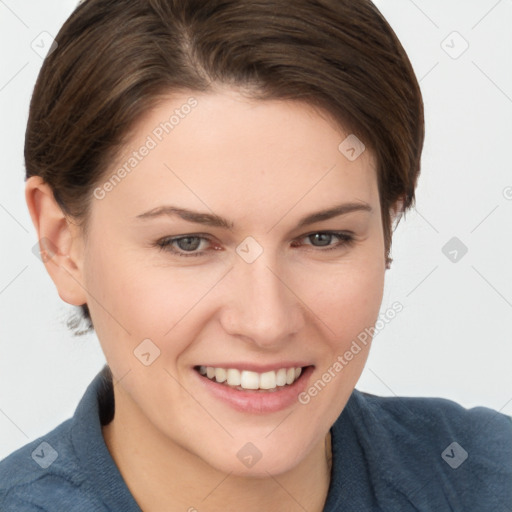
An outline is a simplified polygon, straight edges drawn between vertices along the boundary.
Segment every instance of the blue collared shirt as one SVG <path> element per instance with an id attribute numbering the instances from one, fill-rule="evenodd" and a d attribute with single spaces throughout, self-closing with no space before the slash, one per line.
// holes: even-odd
<path id="1" fill-rule="evenodd" d="M 465 408 L 449 400 L 436 398 L 381 397 L 354 390 L 346 406 L 330 430 L 333 455 L 331 481 L 323 512 L 347 511 L 498 512 L 512 512 L 512 418 L 485 407 Z M 101 426 L 112 419 L 114 408 L 112 385 L 105 367 L 91 382 L 72 417 L 47 434 L 18 449 L 0 462 L 0 512 L 108 512 L 142 512 L 123 479 L 104 442 Z"/>

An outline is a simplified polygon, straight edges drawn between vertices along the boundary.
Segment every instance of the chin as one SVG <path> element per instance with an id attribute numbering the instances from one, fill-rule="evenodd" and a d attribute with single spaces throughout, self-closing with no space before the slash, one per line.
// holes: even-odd
<path id="1" fill-rule="evenodd" d="M 210 455 L 203 458 L 204 462 L 222 473 L 230 474 L 237 477 L 266 478 L 270 475 L 275 476 L 285 473 L 292 470 L 304 459 L 307 454 L 303 451 L 305 448 L 303 443 L 298 443 L 298 446 L 287 444 L 285 449 L 269 444 L 260 450 L 255 443 L 248 442 L 244 443 L 230 455 L 223 450 L 219 453 L 217 458 Z"/>

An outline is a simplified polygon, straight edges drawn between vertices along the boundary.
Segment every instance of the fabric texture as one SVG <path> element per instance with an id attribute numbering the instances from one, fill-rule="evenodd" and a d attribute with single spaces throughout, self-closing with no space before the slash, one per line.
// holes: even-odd
<path id="1" fill-rule="evenodd" d="M 512 418 L 485 407 L 466 409 L 452 401 L 435 398 L 381 397 L 354 390 L 345 408 L 331 429 L 332 457 L 331 483 L 323 512 L 347 511 L 498 512 L 512 512 Z M 47 434 L 18 449 L 0 462 L 0 512 L 142 512 L 125 484 L 104 442 L 100 426 L 112 420 L 114 407 L 112 386 L 106 366 L 91 382 L 72 417 Z"/>

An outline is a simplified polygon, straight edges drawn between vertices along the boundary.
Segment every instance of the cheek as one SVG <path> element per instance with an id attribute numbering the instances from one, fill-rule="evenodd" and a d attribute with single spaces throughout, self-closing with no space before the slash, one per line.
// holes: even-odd
<path id="1" fill-rule="evenodd" d="M 101 342 L 108 361 L 115 366 L 115 360 L 125 365 L 133 362 L 133 351 L 144 339 L 150 339 L 161 349 L 162 361 L 168 357 L 173 358 L 185 349 L 187 344 L 201 324 L 193 321 L 204 310 L 203 299 L 221 278 L 226 269 L 218 268 L 178 267 L 162 264 L 150 264 L 147 254 L 143 259 L 138 255 L 131 256 L 129 250 L 110 248 L 95 252 L 91 244 L 91 254 L 95 255 L 87 260 L 86 271 L 86 286 L 90 297 L 88 301 L 98 337 Z"/>
<path id="2" fill-rule="evenodd" d="M 323 418 L 326 424 L 334 422 L 349 398 L 365 366 L 371 344 L 371 329 L 377 320 L 381 305 L 383 293 L 385 269 L 384 258 L 380 259 L 371 256 L 339 266 L 335 272 L 319 274 L 316 279 L 311 275 L 311 282 L 315 284 L 314 288 L 317 292 L 309 296 L 314 314 L 322 320 L 317 325 L 323 324 L 321 357 L 317 370 L 316 378 L 298 400 L 316 417 Z"/>
<path id="3" fill-rule="evenodd" d="M 368 257 L 357 256 L 352 259 L 348 258 L 330 269 L 321 268 L 315 273 L 310 273 L 306 283 L 302 285 L 302 297 L 307 297 L 308 305 L 329 328 L 330 337 L 334 339 L 331 343 L 339 349 L 366 328 L 374 324 L 379 312 L 383 295 L 385 271 L 384 258 L 376 258 L 374 253 L 369 253 Z"/>
<path id="4" fill-rule="evenodd" d="M 205 298 L 222 276 L 218 269 L 193 267 L 187 268 L 179 268 L 168 266 L 149 266 L 143 263 L 134 263 L 132 268 L 119 277 L 119 298 L 120 314 L 130 326 L 132 331 L 147 337 L 155 336 L 156 338 L 171 337 L 175 331 L 191 323 L 187 320 L 203 310 L 203 304 L 209 303 Z"/>
<path id="5" fill-rule="evenodd" d="M 151 263 L 147 254 L 134 253 L 118 244 L 104 244 L 100 239 L 90 244 L 89 256 L 86 262 L 86 287 L 92 299 L 88 301 L 99 340 L 116 340 L 116 347 L 120 347 L 119 340 L 126 339 L 131 350 L 145 338 L 153 339 L 162 348 L 168 344 L 165 340 L 178 338 L 184 340 L 200 327 L 199 317 L 207 318 L 220 303 L 211 304 L 209 293 L 221 280 L 227 269 L 223 265 L 191 266 L 181 266 Z M 304 266 L 288 265 L 290 280 L 286 279 L 307 307 L 328 327 L 324 334 L 332 349 L 338 352 L 362 331 L 374 323 L 378 314 L 382 298 L 385 267 L 382 252 L 382 240 L 377 236 L 372 244 L 366 244 L 365 249 L 348 253 L 335 264 L 319 263 L 309 263 Z M 185 348 L 173 341 L 173 352 L 178 353 Z M 224 290 L 227 296 L 233 295 L 228 290 Z"/>
<path id="6" fill-rule="evenodd" d="M 321 302 L 317 297 L 317 314 L 329 328 L 324 331 L 324 350 L 320 368 L 321 372 L 328 371 L 335 372 L 337 376 L 335 386 L 330 386 L 332 392 L 338 387 L 350 389 L 355 385 L 365 365 L 371 343 L 370 329 L 374 325 L 380 311 L 383 289 L 383 282 L 378 274 L 368 272 L 355 275 L 353 273 L 339 278 L 337 284 L 331 286 L 330 293 L 325 295 Z M 336 361 L 341 361 L 342 366 L 332 368 Z"/>
<path id="7" fill-rule="evenodd" d="M 170 268 L 149 265 L 147 259 L 135 254 L 128 248 L 116 247 L 100 249 L 101 241 L 97 241 L 95 250 L 91 243 L 90 255 L 86 263 L 86 286 L 98 318 L 108 316 L 122 324 L 130 332 L 140 332 L 152 326 L 161 330 L 170 328 L 174 319 L 186 305 L 188 294 L 191 298 L 200 293 L 198 283 Z M 155 320 L 161 318 L 162 324 L 155 325 Z"/>
<path id="8" fill-rule="evenodd" d="M 319 359 L 315 377 L 298 399 L 304 415 L 321 419 L 317 428 L 317 436 L 322 426 L 333 424 L 345 406 L 363 370 L 368 357 L 371 341 L 371 328 L 375 323 L 378 316 L 382 300 L 384 280 L 384 262 L 372 257 L 348 263 L 337 266 L 336 272 L 331 272 L 329 278 L 323 273 L 311 277 L 311 283 L 315 283 L 314 289 L 324 291 L 315 293 L 310 299 L 316 316 L 322 320 L 315 325 L 323 332 L 318 336 L 319 348 Z"/>
<path id="9" fill-rule="evenodd" d="M 325 327 L 323 331 L 323 350 L 319 373 L 330 372 L 325 378 L 330 381 L 329 390 L 323 395 L 327 403 L 339 403 L 340 408 L 356 383 L 365 365 L 371 343 L 371 329 L 378 318 L 383 295 L 385 272 L 385 264 L 382 247 L 377 236 L 376 244 L 369 244 L 365 250 L 346 258 L 327 272 L 323 270 L 309 277 L 311 293 L 307 299 L 312 309 Z M 306 287 L 303 294 L 306 296 Z"/>

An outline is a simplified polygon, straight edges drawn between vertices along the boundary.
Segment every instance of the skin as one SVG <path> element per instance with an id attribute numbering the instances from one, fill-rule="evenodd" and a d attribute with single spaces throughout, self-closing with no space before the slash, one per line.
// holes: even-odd
<path id="1" fill-rule="evenodd" d="M 374 157 L 368 149 L 352 163 L 337 149 L 347 134 L 320 112 L 301 102 L 248 100 L 232 89 L 220 89 L 211 94 L 177 94 L 166 99 L 140 121 L 125 151 L 105 175 L 107 180 L 172 112 L 193 95 L 199 103 L 133 170 L 102 199 L 92 198 L 87 236 L 59 209 L 48 186 L 35 176 L 26 185 L 27 203 L 39 237 L 49 239 L 56 253 L 45 263 L 62 299 L 72 305 L 88 304 L 99 341 L 115 378 L 115 418 L 103 431 L 104 439 L 129 488 L 143 511 L 236 509 L 241 502 L 246 510 L 322 511 L 329 487 L 329 429 L 342 411 L 361 374 L 368 355 L 369 344 L 307 405 L 296 402 L 284 411 L 262 414 L 241 413 L 198 387 L 193 365 L 232 361 L 248 361 L 260 364 L 299 360 L 315 366 L 309 384 L 314 383 L 347 350 L 359 333 L 376 322 L 382 298 L 385 272 L 384 243 Z M 202 225 L 167 215 L 143 220 L 135 217 L 165 204 L 221 216 L 234 223 L 232 229 Z M 204 255 L 184 258 L 154 245 L 163 238 L 197 234 L 208 236 L 195 251 Z M 369 204 L 372 211 L 356 211 L 298 228 L 299 218 L 344 202 Z M 264 251 L 253 263 L 246 263 L 235 250 L 247 236 L 253 237 Z M 147 337 L 160 349 L 160 356 L 145 367 L 132 352 Z M 251 469 L 243 466 L 236 454 L 247 442 L 253 443 L 263 456 Z M 327 238 L 326 247 L 308 235 L 328 231 L 352 232 L 354 243 L 340 247 L 338 237 Z"/>

